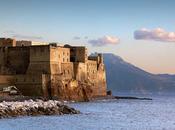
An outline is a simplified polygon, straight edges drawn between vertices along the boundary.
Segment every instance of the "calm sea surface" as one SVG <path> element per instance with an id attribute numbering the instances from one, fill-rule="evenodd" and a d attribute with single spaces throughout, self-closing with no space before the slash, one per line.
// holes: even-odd
<path id="1" fill-rule="evenodd" d="M 169 97 L 163 97 L 159 98 L 155 97 L 153 101 L 130 100 L 106 100 L 86 103 L 82 103 L 68 104 L 75 108 L 80 110 L 83 114 L 75 115 L 53 116 L 26 117 L 15 118 L 7 119 L 0 119 L 0 130 L 175 130 L 175 98 Z"/>

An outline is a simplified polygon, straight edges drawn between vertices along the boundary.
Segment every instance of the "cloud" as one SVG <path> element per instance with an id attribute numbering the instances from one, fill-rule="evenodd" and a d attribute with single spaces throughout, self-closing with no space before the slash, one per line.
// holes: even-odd
<path id="1" fill-rule="evenodd" d="M 33 40 L 41 40 L 44 39 L 40 36 L 36 36 L 24 35 L 19 34 L 15 34 L 11 36 L 14 38 L 24 39 Z"/>
<path id="2" fill-rule="evenodd" d="M 74 40 L 86 39 L 88 39 L 88 36 L 80 37 L 78 36 L 73 37 Z"/>
<path id="3" fill-rule="evenodd" d="M 111 45 L 115 45 L 119 43 L 120 39 L 116 37 L 112 36 L 103 36 L 103 37 L 96 39 L 89 40 L 88 43 L 89 43 L 94 46 L 100 46 Z"/>
<path id="4" fill-rule="evenodd" d="M 88 36 L 85 36 L 84 39 L 88 39 Z"/>
<path id="5" fill-rule="evenodd" d="M 72 39 L 77 40 L 81 39 L 81 37 L 77 36 L 76 36 Z"/>
<path id="6" fill-rule="evenodd" d="M 134 38 L 137 40 L 151 40 L 165 42 L 175 42 L 175 32 L 167 32 L 163 29 L 162 28 L 158 28 L 151 30 L 144 28 L 137 30 L 134 32 Z"/>
<path id="7" fill-rule="evenodd" d="M 6 34 L 12 34 L 16 33 L 12 30 L 7 30 L 2 33 Z"/>
<path id="8" fill-rule="evenodd" d="M 3 32 L 4 36 L 9 37 L 20 39 L 29 40 L 41 40 L 44 39 L 40 36 L 27 35 L 23 35 L 15 32 L 16 31 L 10 30 L 5 31 Z"/>

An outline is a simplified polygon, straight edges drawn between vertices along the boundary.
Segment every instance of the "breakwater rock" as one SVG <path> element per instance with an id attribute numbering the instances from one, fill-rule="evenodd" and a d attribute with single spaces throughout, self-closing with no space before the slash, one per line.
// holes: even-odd
<path id="1" fill-rule="evenodd" d="M 144 98 L 136 97 L 124 96 L 114 96 L 115 99 L 128 99 L 141 100 L 153 100 L 150 98 Z"/>
<path id="2" fill-rule="evenodd" d="M 79 111 L 65 105 L 59 101 L 51 100 L 47 101 L 37 100 L 36 101 L 30 100 L 26 100 L 28 101 L 18 102 L 20 101 L 12 102 L 6 102 L 4 101 L 0 103 L 0 118 L 16 117 L 19 116 L 29 116 L 46 115 L 55 115 L 72 114 L 77 114 L 81 113 Z"/>

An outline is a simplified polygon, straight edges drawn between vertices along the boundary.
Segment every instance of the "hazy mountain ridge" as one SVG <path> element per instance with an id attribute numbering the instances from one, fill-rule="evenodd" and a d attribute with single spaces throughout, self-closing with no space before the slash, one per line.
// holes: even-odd
<path id="1" fill-rule="evenodd" d="M 112 90 L 114 94 L 121 93 L 127 93 L 131 94 L 135 93 L 144 94 L 158 94 L 171 93 L 175 92 L 175 75 L 164 74 L 160 74 L 156 75 L 157 74 L 152 74 L 141 69 L 131 64 L 126 62 L 120 57 L 110 53 L 105 53 L 104 56 L 104 60 L 106 67 L 107 73 L 107 77 L 108 89 Z"/>

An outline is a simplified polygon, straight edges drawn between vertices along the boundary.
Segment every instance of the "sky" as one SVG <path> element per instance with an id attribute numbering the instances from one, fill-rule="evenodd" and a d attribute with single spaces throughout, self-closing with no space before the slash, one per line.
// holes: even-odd
<path id="1" fill-rule="evenodd" d="M 126 61 L 147 71 L 153 73 L 158 74 L 162 73 L 175 74 L 175 7 L 175 0 L 99 0 L 0 0 L 0 37 L 11 37 L 13 38 L 37 41 L 54 42 L 64 43 L 72 45 L 80 45 L 87 46 L 89 53 L 95 52 L 106 53 L 113 53 L 120 56 Z"/>

